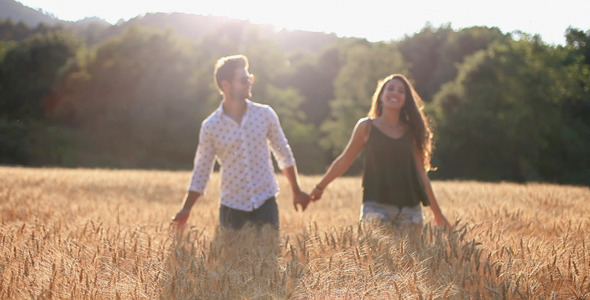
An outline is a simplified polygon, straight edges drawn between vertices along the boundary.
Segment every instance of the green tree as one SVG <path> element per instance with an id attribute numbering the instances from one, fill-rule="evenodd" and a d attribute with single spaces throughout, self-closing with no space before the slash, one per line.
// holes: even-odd
<path id="1" fill-rule="evenodd" d="M 48 118 L 48 112 L 53 104 L 52 99 L 53 91 L 59 74 L 68 61 L 74 57 L 80 46 L 80 42 L 67 33 L 62 31 L 48 33 L 43 35 L 39 34 L 21 42 L 12 41 L 0 42 L 0 163 L 36 165 L 52 165 L 61 164 L 71 132 L 65 128 L 52 123 Z"/>
<path id="2" fill-rule="evenodd" d="M 583 56 L 584 63 L 587 65 L 590 65 L 590 30 L 584 31 L 573 27 L 569 27 L 566 31 L 566 38 L 567 48 L 578 54 Z"/>
<path id="3" fill-rule="evenodd" d="M 415 79 L 415 87 L 425 102 L 430 102 L 437 89 L 436 85 L 430 82 L 436 82 L 433 74 L 440 62 L 442 49 L 444 49 L 449 36 L 454 32 L 450 25 L 444 25 L 439 28 L 434 28 L 429 22 L 421 31 L 399 42 L 398 48 L 409 68 L 407 77 Z"/>
<path id="4" fill-rule="evenodd" d="M 434 161 L 440 168 L 437 175 L 448 178 L 458 177 L 485 180 L 513 180 L 517 181 L 538 180 L 563 181 L 573 172 L 577 174 L 587 172 L 588 166 L 590 139 L 588 128 L 571 122 L 567 103 L 583 97 L 585 89 L 587 94 L 588 80 L 588 68 L 576 63 L 566 64 L 567 52 L 544 45 L 538 36 L 523 36 L 520 40 L 507 43 L 496 43 L 487 50 L 483 50 L 468 58 L 461 66 L 456 80 L 444 86 L 436 96 L 431 110 L 435 118 L 438 137 Z M 572 76 L 584 82 L 585 88 L 578 88 L 572 82 Z"/>
<path id="5" fill-rule="evenodd" d="M 194 82 L 194 73 L 200 62 L 194 59 L 195 45 L 169 31 L 135 27 L 131 27 L 122 35 L 98 45 L 96 49 L 82 56 L 72 65 L 64 76 L 59 89 L 59 106 L 55 111 L 55 117 L 77 127 L 84 133 L 80 145 L 80 157 L 76 158 L 80 165 L 126 167 L 177 167 L 191 160 L 198 133 L 198 123 L 208 114 L 196 98 L 197 93 L 212 93 L 213 91 L 200 91 L 190 84 Z"/>
<path id="6" fill-rule="evenodd" d="M 330 102 L 331 118 L 325 121 L 321 128 L 323 136 L 320 140 L 320 144 L 330 155 L 329 161 L 342 152 L 348 141 L 352 131 L 358 119 L 366 116 L 371 105 L 371 98 L 377 85 L 378 80 L 394 73 L 407 73 L 407 69 L 395 44 L 387 43 L 369 43 L 365 41 L 353 41 L 353 45 L 345 44 L 341 53 L 341 59 L 343 65 L 338 74 L 334 83 L 334 92 L 335 98 Z M 359 165 L 355 164 L 349 169 L 351 173 L 357 172 Z"/>
<path id="7" fill-rule="evenodd" d="M 21 21 L 16 24 L 10 19 L 6 20 L 0 21 L 0 40 L 6 41 L 11 40 L 20 42 L 30 37 L 34 34 L 30 27 Z"/>
<path id="8" fill-rule="evenodd" d="M 286 61 L 284 71 L 278 74 L 277 78 L 273 81 L 279 91 L 287 91 L 291 90 L 301 96 L 301 101 L 295 101 L 297 107 L 288 108 L 296 111 L 302 116 L 295 118 L 298 129 L 297 131 L 306 135 L 297 134 L 293 139 L 290 133 L 290 121 L 286 121 L 284 127 L 298 162 L 300 173 L 324 173 L 328 157 L 318 143 L 320 136 L 319 128 L 330 115 L 330 100 L 334 98 L 334 91 L 333 82 L 340 68 L 339 51 L 335 44 L 315 53 L 300 51 L 287 53 L 288 57 Z M 282 115 L 278 112 L 281 118 L 293 118 L 288 114 Z"/>
<path id="9" fill-rule="evenodd" d="M 509 40 L 509 35 L 503 35 L 501 31 L 495 27 L 492 28 L 477 26 L 465 28 L 458 31 L 447 32 L 446 40 L 440 47 L 435 55 L 439 56 L 436 64 L 432 66 L 432 73 L 425 80 L 425 84 L 424 96 L 427 102 L 431 101 L 434 94 L 439 91 L 442 85 L 447 82 L 454 80 L 457 75 L 457 66 L 461 64 L 466 57 L 480 50 L 486 49 L 494 42 L 504 43 Z"/>
<path id="10" fill-rule="evenodd" d="M 299 53 L 292 55 L 288 62 L 288 69 L 276 83 L 281 87 L 294 87 L 304 98 L 301 108 L 307 117 L 308 121 L 318 127 L 325 121 L 329 114 L 329 100 L 334 99 L 334 90 L 333 83 L 338 71 L 340 67 L 339 56 L 339 51 L 334 47 L 330 47 L 321 52 L 316 55 L 310 54 Z"/>
<path id="11" fill-rule="evenodd" d="M 257 75 L 253 91 L 254 101 L 273 104 L 284 123 L 297 124 L 305 122 L 300 120 L 301 116 L 290 113 L 299 99 L 297 94 L 282 95 L 274 90 L 272 79 L 282 72 L 283 56 L 277 45 L 260 37 L 256 29 L 245 23 L 236 22 L 217 29 L 197 42 L 180 36 L 169 30 L 164 31 L 153 28 L 131 26 L 121 35 L 99 44 L 95 49 L 80 57 L 76 64 L 72 65 L 61 84 L 60 105 L 55 111 L 56 118 L 65 120 L 84 131 L 81 151 L 84 155 L 78 159 L 82 165 L 106 165 L 118 167 L 186 167 L 190 165 L 196 144 L 200 123 L 214 110 L 218 107 L 221 99 L 214 82 L 213 67 L 218 57 L 240 53 L 247 54 L 251 63 L 250 71 Z M 296 132 L 295 127 L 289 132 Z"/>
<path id="12" fill-rule="evenodd" d="M 266 103 L 268 97 L 269 85 L 278 86 L 277 80 L 285 70 L 286 58 L 278 43 L 262 34 L 258 27 L 244 21 L 223 22 L 197 41 L 197 57 L 206 67 L 201 69 L 197 77 L 199 81 L 208 86 L 210 90 L 216 90 L 213 74 L 214 65 L 220 57 L 238 54 L 243 54 L 248 57 L 250 64 L 249 71 L 255 75 L 256 79 L 253 88 L 253 100 L 257 102 Z M 221 99 L 218 92 L 200 96 L 208 97 L 205 101 L 210 111 L 218 107 Z"/>
<path id="13" fill-rule="evenodd" d="M 21 42 L 25 40 L 30 38 L 35 35 L 46 35 L 52 32 L 65 31 L 64 27 L 58 24 L 50 26 L 44 23 L 34 23 L 39 25 L 32 27 L 21 21 L 15 24 L 10 18 L 5 20 L 0 20 L 0 41 L 12 41 Z"/>
<path id="14" fill-rule="evenodd" d="M 267 103 L 275 110 L 280 119 L 282 127 L 297 160 L 297 167 L 301 173 L 319 173 L 324 171 L 322 158 L 322 154 L 317 144 L 319 134 L 315 126 L 307 121 L 307 116 L 301 108 L 304 99 L 295 88 L 278 88 L 269 84 L 267 93 L 268 99 Z"/>
<path id="15" fill-rule="evenodd" d="M 435 93 L 439 91 L 441 85 L 454 79 L 457 74 L 457 66 L 463 62 L 464 58 L 480 50 L 486 49 L 493 41 L 504 42 L 510 35 L 505 35 L 496 27 L 491 28 L 476 26 L 462 29 L 455 31 L 447 24 L 435 29 L 428 23 L 420 32 L 411 37 L 407 37 L 399 43 L 399 48 L 410 67 L 408 76 L 414 78 L 416 82 L 416 88 L 425 102 L 431 102 Z"/>
<path id="16" fill-rule="evenodd" d="M 79 41 L 65 32 L 51 32 L 45 35 L 36 35 L 7 50 L 0 66 L 0 107 L 1 117 L 7 120 L 26 119 L 43 120 L 46 116 L 46 106 L 51 104 L 44 101 L 50 96 L 60 72 L 67 62 L 74 57 L 81 45 Z"/>
<path id="17" fill-rule="evenodd" d="M 0 65 L 2 62 L 7 52 L 11 49 L 17 46 L 19 44 L 15 41 L 0 41 Z"/>

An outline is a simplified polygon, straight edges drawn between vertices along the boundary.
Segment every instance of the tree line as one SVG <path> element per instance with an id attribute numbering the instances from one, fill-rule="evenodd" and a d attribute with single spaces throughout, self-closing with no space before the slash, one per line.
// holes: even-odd
<path id="1" fill-rule="evenodd" d="M 435 137 L 432 179 L 543 181 L 590 185 L 590 30 L 567 28 L 565 45 L 547 45 L 540 37 L 519 33 L 503 33 L 496 27 L 473 27 L 456 30 L 447 25 L 436 27 L 426 24 L 421 31 L 397 41 L 379 42 L 314 33 L 281 31 L 276 33 L 263 26 L 227 19 L 210 23 L 202 22 L 186 27 L 191 16 L 156 14 L 109 27 L 89 25 L 79 29 L 45 26 L 33 28 L 7 21 L 0 21 L 0 163 L 39 166 L 189 169 L 197 143 L 200 122 L 221 103 L 212 76 L 214 62 L 221 56 L 242 53 L 250 57 L 250 71 L 257 76 L 252 99 L 273 106 L 280 118 L 303 174 L 323 173 L 330 162 L 342 151 L 358 118 L 366 116 L 377 80 L 393 73 L 404 73 L 413 83 L 425 102 L 425 111 L 432 125 Z M 362 162 L 357 160 L 348 174 L 360 174 Z"/>

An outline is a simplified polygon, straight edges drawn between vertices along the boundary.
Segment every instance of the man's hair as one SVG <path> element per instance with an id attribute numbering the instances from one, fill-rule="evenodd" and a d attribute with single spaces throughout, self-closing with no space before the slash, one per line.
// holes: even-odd
<path id="1" fill-rule="evenodd" d="M 249 65 L 247 57 L 243 55 L 233 55 L 220 58 L 216 63 L 214 73 L 215 81 L 219 91 L 222 92 L 221 81 L 226 80 L 231 81 L 235 73 L 235 70 L 244 68 L 248 69 Z"/>

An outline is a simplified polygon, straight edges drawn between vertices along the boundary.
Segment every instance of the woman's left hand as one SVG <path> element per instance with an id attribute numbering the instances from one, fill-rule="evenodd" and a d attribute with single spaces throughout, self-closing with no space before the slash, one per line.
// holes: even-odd
<path id="1" fill-rule="evenodd" d="M 316 201 L 317 201 L 322 198 L 321 197 L 323 193 L 323 189 L 321 189 L 316 186 L 312 191 L 310 195 L 310 199 L 315 202 Z"/>

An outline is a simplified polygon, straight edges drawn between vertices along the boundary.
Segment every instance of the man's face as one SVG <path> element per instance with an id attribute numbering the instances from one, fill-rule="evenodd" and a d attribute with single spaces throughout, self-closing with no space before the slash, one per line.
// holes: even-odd
<path id="1" fill-rule="evenodd" d="M 245 69 L 240 69 L 236 70 L 233 78 L 231 82 L 231 88 L 232 94 L 234 99 L 248 99 L 252 97 L 251 89 L 254 82 L 254 75 L 249 74 L 248 70 L 244 68 Z"/>

